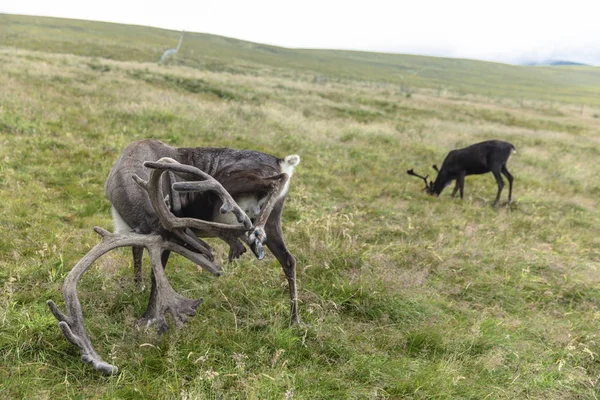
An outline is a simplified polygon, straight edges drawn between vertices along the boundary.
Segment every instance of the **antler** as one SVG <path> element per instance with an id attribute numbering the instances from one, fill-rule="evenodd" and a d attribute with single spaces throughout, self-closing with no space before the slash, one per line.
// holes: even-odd
<path id="1" fill-rule="evenodd" d="M 234 233 L 239 235 L 248 230 L 252 227 L 252 222 L 221 184 L 211 176 L 197 168 L 189 165 L 181 164 L 170 158 L 162 158 L 156 162 L 145 162 L 144 166 L 151 169 L 148 181 L 143 180 L 137 175 L 133 176 L 134 180 L 147 191 L 153 207 L 163 227 L 168 231 L 183 230 L 189 228 L 198 230 L 205 234 L 217 236 Z M 193 218 L 183 218 L 175 217 L 168 209 L 165 203 L 160 182 L 161 175 L 167 171 L 177 174 L 190 174 L 206 180 L 191 182 L 180 182 L 173 185 L 174 190 L 181 191 L 193 191 L 197 192 L 208 191 L 215 191 L 223 203 L 220 213 L 233 212 L 237 219 L 242 225 L 231 225 L 206 221 Z"/>
<path id="2" fill-rule="evenodd" d="M 156 325 L 159 331 L 167 330 L 166 313 L 171 313 L 174 323 L 179 327 L 195 314 L 203 299 L 189 299 L 175 292 L 168 280 L 163 267 L 161 257 L 165 251 L 173 251 L 187 258 L 216 276 L 221 274 L 220 267 L 212 262 L 212 255 L 209 248 L 200 240 L 190 233 L 189 229 L 196 229 L 203 233 L 234 238 L 241 235 L 252 227 L 252 222 L 218 181 L 197 168 L 179 163 L 173 159 L 163 158 L 156 162 L 145 162 L 145 166 L 151 169 L 148 182 L 134 175 L 134 180 L 147 191 L 152 205 L 163 227 L 188 246 L 181 245 L 160 234 L 150 234 L 144 235 L 131 232 L 123 234 L 114 234 L 98 227 L 93 228 L 102 238 L 101 242 L 94 247 L 75 265 L 66 278 L 63 288 L 63 294 L 67 311 L 63 313 L 51 299 L 47 303 L 52 313 L 59 322 L 59 327 L 68 341 L 79 348 L 82 354 L 82 361 L 93 365 L 95 369 L 107 374 L 116 374 L 119 368 L 104 361 L 94 349 L 88 336 L 84 323 L 81 305 L 76 292 L 77 284 L 82 276 L 96 260 L 106 253 L 118 247 L 145 247 L 149 253 L 156 290 L 151 296 L 148 309 L 140 321 L 141 326 Z M 191 175 L 205 180 L 196 182 L 183 182 L 173 185 L 176 191 L 215 191 L 222 201 L 221 213 L 234 212 L 240 225 L 230 225 L 205 221 L 189 218 L 177 218 L 169 210 L 167 203 L 173 204 L 174 208 L 181 207 L 176 196 L 167 200 L 163 195 L 161 185 L 161 175 L 166 172 Z M 243 251 L 236 247 L 235 252 Z"/>
<path id="3" fill-rule="evenodd" d="M 78 282 L 82 276 L 97 259 L 108 252 L 119 247 L 145 247 L 149 253 L 156 290 L 151 293 L 150 303 L 146 312 L 139 322 L 143 326 L 156 325 L 159 331 L 167 330 L 166 313 L 172 314 L 174 323 L 179 327 L 195 314 L 203 299 L 189 299 L 175 292 L 168 280 L 163 267 L 161 256 L 166 251 L 177 252 L 218 277 L 221 272 L 219 266 L 213 263 L 210 249 L 200 240 L 190 233 L 191 228 L 204 234 L 233 239 L 250 230 L 252 222 L 231 196 L 218 181 L 197 168 L 179 163 L 171 158 L 164 158 L 154 162 L 147 162 L 143 165 L 151 169 L 147 182 L 135 174 L 132 178 L 147 192 L 153 208 L 163 228 L 181 241 L 176 242 L 160 234 L 139 234 L 132 232 L 121 234 L 113 234 L 99 227 L 93 228 L 102 238 L 101 242 L 89 251 L 71 270 L 64 283 L 63 292 L 67 312 L 63 313 L 51 299 L 47 303 L 52 313 L 59 322 L 59 327 L 68 341 L 80 349 L 83 361 L 92 365 L 96 369 L 107 374 L 116 374 L 119 368 L 104 361 L 92 346 L 84 324 L 82 309 L 76 291 Z M 193 192 L 214 191 L 223 203 L 220 212 L 234 212 L 240 225 L 230 225 L 189 218 L 179 218 L 174 216 L 169 209 L 168 203 L 175 209 L 181 206 L 176 195 L 171 199 L 165 198 L 162 191 L 161 178 L 165 172 L 181 175 L 197 177 L 203 180 L 173 183 L 173 190 L 183 192 Z M 257 225 L 248 239 L 258 257 L 262 259 L 262 244 L 266 238 L 263 228 L 281 189 L 287 182 L 288 176 L 283 174 L 273 178 L 267 202 L 257 220 Z M 237 241 L 230 258 L 244 251 L 243 245 Z"/>
<path id="4" fill-rule="evenodd" d="M 411 169 L 407 171 L 407 174 L 423 179 L 425 183 L 425 188 L 422 190 L 426 190 L 429 189 L 429 185 L 427 181 L 428 175 L 427 175 L 424 177 L 415 173 L 413 170 L 414 169 Z"/>
<path id="5" fill-rule="evenodd" d="M 69 273 L 63 286 L 63 292 L 67 313 L 62 313 L 51 299 L 47 303 L 52 313 L 59 322 L 59 327 L 68 341 L 79 348 L 82 354 L 82 361 L 93 365 L 95 369 L 107 374 L 114 374 L 118 373 L 118 368 L 104 361 L 94 349 L 88 336 L 84 323 L 81 305 L 78 299 L 76 290 L 78 281 L 91 265 L 104 254 L 118 247 L 133 246 L 142 246 L 147 248 L 150 255 L 153 273 L 157 283 L 157 293 L 154 300 L 150 305 L 143 322 L 147 324 L 155 323 L 160 331 L 166 329 L 165 313 L 170 313 L 178 326 L 186 322 L 188 316 L 193 316 L 202 299 L 192 300 L 180 295 L 174 291 L 167 278 L 161 262 L 161 254 L 166 250 L 175 251 L 199 265 L 214 275 L 219 276 L 221 272 L 219 267 L 207 260 L 204 256 L 165 239 L 159 235 L 142 235 L 131 232 L 124 234 L 114 234 L 96 226 L 94 230 L 102 237 L 102 241 L 89 251 L 75 266 Z"/>

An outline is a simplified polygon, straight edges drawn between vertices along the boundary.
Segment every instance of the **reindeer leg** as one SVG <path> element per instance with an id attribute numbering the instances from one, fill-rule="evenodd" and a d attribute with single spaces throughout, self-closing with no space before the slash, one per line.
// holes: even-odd
<path id="1" fill-rule="evenodd" d="M 132 246 L 133 263 L 134 273 L 134 281 L 137 286 L 140 287 L 142 282 L 142 269 L 143 247 L 137 246 Z"/>
<path id="2" fill-rule="evenodd" d="M 451 197 L 454 198 L 458 190 L 460 185 L 459 184 L 459 180 L 457 179 L 455 183 L 455 186 L 452 192 Z"/>
<path id="3" fill-rule="evenodd" d="M 277 259 L 281 265 L 288 281 L 290 297 L 290 310 L 291 314 L 290 321 L 290 325 L 300 324 L 298 309 L 298 299 L 296 281 L 296 262 L 293 256 L 288 250 L 284 242 L 281 224 L 281 216 L 284 200 L 282 199 L 275 207 L 265 227 L 267 234 L 266 244 L 269 249 Z"/>
<path id="4" fill-rule="evenodd" d="M 454 198 L 457 192 L 460 190 L 460 198 L 463 199 L 464 186 L 464 182 L 465 176 L 464 172 L 462 172 L 457 175 L 455 182 L 455 186 L 451 195 Z"/>
<path id="5" fill-rule="evenodd" d="M 457 180 L 457 184 L 459 185 L 460 195 L 461 200 L 463 199 L 464 193 L 465 174 L 464 172 L 460 174 Z"/>
<path id="6" fill-rule="evenodd" d="M 503 164 L 501 171 L 507 178 L 509 183 L 509 190 L 508 201 L 508 205 L 512 204 L 512 191 L 513 181 L 513 177 L 507 169 L 505 164 L 504 166 Z"/>
<path id="7" fill-rule="evenodd" d="M 504 186 L 504 182 L 500 173 L 500 170 L 496 168 L 496 169 L 491 170 L 496 180 L 498 187 L 498 189 L 496 197 L 493 204 L 494 208 L 498 204 L 501 194 L 502 190 Z"/>
<path id="8" fill-rule="evenodd" d="M 143 326 L 148 326 L 157 321 L 156 317 L 157 309 L 158 309 L 157 302 L 158 291 L 157 286 L 156 277 L 153 265 L 151 273 L 151 288 L 147 310 L 145 312 L 138 322 L 138 325 Z M 160 257 L 163 270 L 166 270 L 166 265 L 170 256 L 170 251 L 163 251 Z M 167 323 L 163 318 L 162 325 L 159 321 L 157 324 L 157 329 L 159 333 L 163 332 L 168 331 L 168 327 Z"/>

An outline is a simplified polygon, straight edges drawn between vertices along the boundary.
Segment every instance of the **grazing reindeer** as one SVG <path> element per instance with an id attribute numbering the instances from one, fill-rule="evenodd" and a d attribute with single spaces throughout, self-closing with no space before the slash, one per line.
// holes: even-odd
<path id="1" fill-rule="evenodd" d="M 189 245 L 204 247 L 208 257 L 212 260 L 209 246 L 196 238 L 196 233 L 205 236 L 219 236 L 230 245 L 229 260 L 239 257 L 245 250 L 240 238 L 248 243 L 257 257 L 261 259 L 265 256 L 261 245 L 266 244 L 283 267 L 289 285 L 291 301 L 291 324 L 298 323 L 295 266 L 295 260 L 284 243 L 281 225 L 281 216 L 284 202 L 294 168 L 301 161 L 298 155 L 287 156 L 283 160 L 257 151 L 222 148 L 174 148 L 156 140 L 141 140 L 128 145 L 109 174 L 105 188 L 106 194 L 112 205 L 113 216 L 116 222 L 117 231 L 131 230 L 137 233 L 154 233 L 164 230 L 147 195 L 131 178 L 132 174 L 143 178 L 146 174 L 143 165 L 145 161 L 155 161 L 166 156 L 182 164 L 193 166 L 214 178 L 237 201 L 249 211 L 251 223 L 246 223 L 246 228 L 254 227 L 248 236 L 233 234 L 188 231 L 179 238 Z M 170 179 L 163 186 L 163 190 L 168 192 L 172 211 L 175 216 L 224 223 L 229 223 L 222 202 L 213 192 L 197 192 L 197 184 L 173 181 L 177 179 L 173 174 L 169 174 Z M 141 267 L 141 249 L 133 248 L 134 269 L 138 280 Z M 169 255 L 167 251 L 163 256 L 165 265 Z M 239 223 L 244 222 L 238 213 L 236 217 Z M 169 182 L 173 185 L 173 190 L 169 190 Z"/>
<path id="2" fill-rule="evenodd" d="M 513 177 L 507 169 L 506 164 L 510 154 L 516 152 L 515 147 L 510 143 L 503 141 L 492 140 L 474 144 L 465 148 L 450 151 L 444 160 L 440 169 L 435 165 L 432 166 L 438 173 L 436 181 L 427 183 L 427 176 L 424 177 L 416 174 L 411 168 L 407 173 L 425 180 L 425 190 L 430 194 L 438 196 L 443 190 L 447 186 L 455 179 L 456 183 L 452 193 L 453 198 L 460 189 L 460 197 L 463 198 L 464 186 L 464 180 L 467 175 L 483 174 L 488 172 L 492 172 L 496 180 L 498 187 L 498 191 L 493 206 L 498 204 L 504 184 L 501 173 L 507 177 L 509 184 L 508 204 L 512 203 L 512 191 Z"/>
<path id="3" fill-rule="evenodd" d="M 236 258 L 246 251 L 243 242 L 247 243 L 259 260 L 264 256 L 263 243 L 268 247 L 282 266 L 288 281 L 291 305 L 291 325 L 299 322 L 297 300 L 295 260 L 284 243 L 281 224 L 282 209 L 294 168 L 300 161 L 299 155 L 291 155 L 282 159 L 256 151 L 221 148 L 174 148 L 156 140 L 141 140 L 128 145 L 109 174 L 105 187 L 106 194 L 111 203 L 116 229 L 111 233 L 101 228 L 94 228 L 103 240 L 75 265 L 67 277 L 63 289 L 67 313 L 61 312 L 51 299 L 47 302 L 63 333 L 70 342 L 80 348 L 83 361 L 91 364 L 98 370 L 108 374 L 116 374 L 119 368 L 105 362 L 93 348 L 84 325 L 82 310 L 76 292 L 77 281 L 97 258 L 117 247 L 132 247 L 136 280 L 141 279 L 141 265 L 143 248 L 148 250 L 152 267 L 152 284 L 148 308 L 139 322 L 144 326 L 155 325 L 160 332 L 168 329 L 165 316 L 168 312 L 177 326 L 181 326 L 194 314 L 202 299 L 189 299 L 175 292 L 164 272 L 171 251 L 180 254 L 218 277 L 221 270 L 215 263 L 210 246 L 197 237 L 220 237 L 230 245 L 229 260 Z"/>

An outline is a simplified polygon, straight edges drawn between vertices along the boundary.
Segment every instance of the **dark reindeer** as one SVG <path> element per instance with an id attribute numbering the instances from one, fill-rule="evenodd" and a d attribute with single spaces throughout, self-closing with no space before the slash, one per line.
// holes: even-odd
<path id="1" fill-rule="evenodd" d="M 220 275 L 221 268 L 214 262 L 211 247 L 198 237 L 219 237 L 230 245 L 229 260 L 239 257 L 246 251 L 244 244 L 248 245 L 259 259 L 264 257 L 263 244 L 267 246 L 282 266 L 288 281 L 291 305 L 291 325 L 299 322 L 298 314 L 295 261 L 284 242 L 281 223 L 281 215 L 291 176 L 300 159 L 296 154 L 282 159 L 256 151 L 221 148 L 175 148 L 156 140 L 141 140 L 127 146 L 109 174 L 104 190 L 112 205 L 112 211 L 116 229 L 111 233 L 101 228 L 94 228 L 103 239 L 71 270 L 62 288 L 68 313 L 63 314 L 51 299 L 48 304 L 66 338 L 81 349 L 83 361 L 92 364 L 97 370 L 110 374 L 118 373 L 118 368 L 105 362 L 92 347 L 84 325 L 82 310 L 76 292 L 77 282 L 94 261 L 112 249 L 119 247 L 133 247 L 135 280 L 140 281 L 143 249 L 148 249 L 152 268 L 152 284 L 148 308 L 138 323 L 142 326 L 155 325 L 159 332 L 167 330 L 166 313 L 170 314 L 178 327 L 183 325 L 196 311 L 202 300 L 189 299 L 175 292 L 164 272 L 171 251 L 189 259 L 216 276 Z"/>
<path id="2" fill-rule="evenodd" d="M 496 197 L 494 201 L 493 206 L 498 204 L 504 184 L 501 174 L 503 174 L 507 177 L 509 184 L 508 204 L 512 204 L 512 191 L 513 177 L 507 169 L 506 164 L 508 159 L 511 154 L 516 152 L 515 147 L 510 143 L 498 140 L 491 140 L 474 144 L 464 148 L 450 151 L 444 160 L 440 169 L 435 165 L 432 166 L 438 173 L 435 181 L 427 183 L 427 179 L 428 175 L 424 177 L 415 173 L 413 169 L 406 171 L 410 175 L 415 176 L 424 180 L 426 185 L 424 189 L 427 193 L 437 196 L 455 179 L 456 183 L 452 193 L 453 198 L 460 189 L 460 198 L 463 198 L 465 176 L 492 172 L 497 183 L 498 189 Z"/>

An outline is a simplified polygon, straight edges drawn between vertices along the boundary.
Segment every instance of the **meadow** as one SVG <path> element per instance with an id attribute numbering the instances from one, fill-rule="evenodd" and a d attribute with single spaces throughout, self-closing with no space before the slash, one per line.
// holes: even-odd
<path id="1" fill-rule="evenodd" d="M 348 52 L 281 49 L 200 34 L 185 36 L 181 52 L 164 65 L 156 65 L 163 50 L 176 44 L 180 33 L 151 28 L 54 19 L 0 15 L 0 149 L 0 398 L 315 399 L 596 399 L 600 383 L 600 249 L 598 200 L 600 193 L 600 69 L 596 67 L 520 67 L 474 61 Z M 283 228 L 289 248 L 297 259 L 301 325 L 289 328 L 287 283 L 278 262 L 269 254 L 260 262 L 247 253 L 240 260 L 227 264 L 227 249 L 220 241 L 210 240 L 225 272 L 217 279 L 182 258 L 173 257 L 166 271 L 175 289 L 189 298 L 205 298 L 195 317 L 182 329 L 173 328 L 163 336 L 136 326 L 149 297 L 149 267 L 145 257 L 144 287 L 134 285 L 130 250 L 112 251 L 85 274 L 78 288 L 91 341 L 103 358 L 121 368 L 117 376 L 103 376 L 81 361 L 78 349 L 65 340 L 45 302 L 50 298 L 63 308 L 61 286 L 71 267 L 99 241 L 92 227 L 112 228 L 109 203 L 104 196 L 104 180 L 125 145 L 141 138 L 155 138 L 176 146 L 220 146 L 255 149 L 279 156 L 298 154 L 303 158 L 294 175 L 284 209 Z M 406 174 L 407 168 L 434 176 L 431 164 L 440 164 L 447 151 L 486 139 L 508 140 L 518 149 L 507 164 L 515 179 L 512 206 L 491 207 L 497 187 L 491 174 L 466 178 L 464 200 L 450 198 L 449 188 L 438 199 L 422 193 L 423 182 Z"/>

